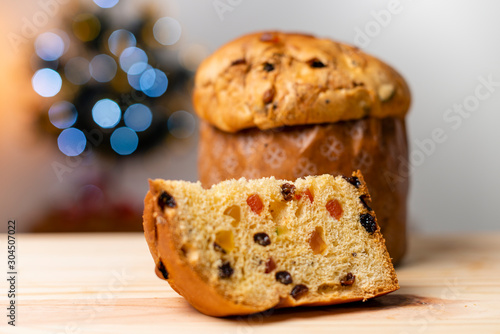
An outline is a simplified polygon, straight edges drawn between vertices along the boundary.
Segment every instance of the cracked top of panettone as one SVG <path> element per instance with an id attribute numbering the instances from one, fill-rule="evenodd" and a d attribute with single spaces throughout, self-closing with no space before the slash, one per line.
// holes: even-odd
<path id="1" fill-rule="evenodd" d="M 355 47 L 329 40 L 303 34 L 276 32 L 260 32 L 243 36 L 223 46 L 202 62 L 196 74 L 193 98 L 195 109 L 199 116 L 221 130 L 235 132 L 242 129 L 256 127 L 264 129 L 296 125 L 328 123 L 372 117 L 380 118 L 391 117 L 404 117 L 409 108 L 411 98 L 408 86 L 402 77 L 392 68 L 376 58 L 362 52 Z"/>

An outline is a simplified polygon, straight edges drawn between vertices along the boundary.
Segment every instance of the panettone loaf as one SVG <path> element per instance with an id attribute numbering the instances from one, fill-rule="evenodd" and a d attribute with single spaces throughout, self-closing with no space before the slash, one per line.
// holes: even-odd
<path id="1" fill-rule="evenodd" d="M 396 263 L 400 262 L 406 250 L 406 204 L 410 179 L 405 118 L 410 105 L 411 97 L 408 85 L 398 72 L 382 61 L 354 47 L 328 39 L 303 34 L 268 31 L 248 34 L 223 45 L 200 65 L 196 74 L 193 101 L 196 113 L 201 117 L 199 157 L 199 178 L 205 188 L 230 178 L 258 178 L 272 176 L 281 179 L 294 179 L 302 176 L 328 174 L 338 175 L 360 168 L 372 193 L 374 207 L 390 253 Z"/>
<path id="2" fill-rule="evenodd" d="M 294 182 L 267 178 L 248 181 L 244 179 L 224 181 L 206 190 L 198 183 L 158 180 L 150 181 L 150 189 L 145 200 L 144 225 L 145 235 L 156 266 L 156 274 L 167 281 L 198 310 L 211 316 L 223 316 L 254 313 L 274 307 L 286 307 L 302 305 L 326 305 L 362 300 L 385 294 L 398 289 L 398 282 L 375 217 L 363 178 L 359 172 L 348 178 L 325 175 L 298 179 Z"/>

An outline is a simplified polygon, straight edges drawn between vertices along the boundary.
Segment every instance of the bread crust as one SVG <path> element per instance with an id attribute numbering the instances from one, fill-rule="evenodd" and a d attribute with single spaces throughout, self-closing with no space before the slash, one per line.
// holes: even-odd
<path id="1" fill-rule="evenodd" d="M 277 308 L 296 306 L 313 306 L 337 304 L 363 300 L 382 295 L 399 289 L 397 278 L 382 237 L 379 226 L 373 234 L 382 249 L 386 261 L 385 266 L 391 278 L 391 283 L 376 291 L 369 292 L 363 296 L 350 298 L 326 297 L 322 301 L 308 302 L 306 298 L 297 300 L 289 296 L 280 299 L 273 305 L 265 305 L 253 306 L 234 303 L 226 298 L 213 287 L 208 284 L 186 261 L 181 255 L 177 242 L 175 222 L 168 213 L 163 215 L 155 206 L 159 191 L 154 182 L 150 181 L 150 190 L 145 197 L 144 224 L 145 237 L 156 265 L 155 272 L 159 278 L 167 280 L 174 290 L 184 297 L 194 308 L 207 315 L 218 317 L 249 314 L 264 311 L 272 307 Z M 370 198 L 361 173 L 357 172 L 352 175 L 357 176 L 361 182 L 360 191 Z"/>
<path id="2" fill-rule="evenodd" d="M 410 105 L 410 93 L 407 84 L 398 72 L 383 62 L 349 45 L 308 35 L 272 31 L 255 33 L 243 36 L 223 46 L 202 62 L 196 74 L 193 101 L 196 112 L 203 119 L 220 129 L 229 132 L 235 132 L 242 129 L 255 127 L 267 129 L 283 126 L 327 123 L 371 117 L 379 118 L 390 117 L 404 117 Z"/>

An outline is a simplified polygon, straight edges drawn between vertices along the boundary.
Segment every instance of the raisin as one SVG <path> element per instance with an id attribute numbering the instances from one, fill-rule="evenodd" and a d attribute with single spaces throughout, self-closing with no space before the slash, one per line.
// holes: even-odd
<path id="1" fill-rule="evenodd" d="M 231 66 L 243 64 L 246 64 L 246 60 L 243 58 L 235 60 L 231 63 Z"/>
<path id="2" fill-rule="evenodd" d="M 344 286 L 349 286 L 353 285 L 356 276 L 349 272 L 345 277 L 345 278 L 340 280 L 341 285 Z"/>
<path id="3" fill-rule="evenodd" d="M 372 211 L 371 207 L 367 204 L 365 199 L 368 197 L 366 195 L 362 195 L 361 197 L 360 195 L 360 200 L 363 205 L 368 211 Z"/>
<path id="4" fill-rule="evenodd" d="M 229 262 L 226 262 L 224 263 L 218 267 L 219 271 L 219 277 L 223 279 L 230 278 L 234 272 L 234 271 Z"/>
<path id="5" fill-rule="evenodd" d="M 292 290 L 290 294 L 296 300 L 300 298 L 308 292 L 309 290 L 307 286 L 303 284 L 297 284 Z"/>
<path id="6" fill-rule="evenodd" d="M 213 244 L 214 249 L 223 253 L 224 254 L 226 254 L 226 252 L 220 245 L 215 242 Z"/>
<path id="7" fill-rule="evenodd" d="M 368 233 L 372 233 L 376 231 L 377 229 L 377 225 L 373 216 L 369 214 L 362 214 L 361 216 L 360 214 L 360 219 L 361 225 L 365 228 Z"/>
<path id="8" fill-rule="evenodd" d="M 273 64 L 269 63 L 266 62 L 263 67 L 263 70 L 267 72 L 270 72 L 274 70 L 275 68 Z"/>
<path id="9" fill-rule="evenodd" d="M 343 176 L 344 180 L 345 178 L 346 180 L 357 188 L 361 185 L 361 182 L 360 182 L 358 177 L 354 176 L 351 177 L 347 177 Z"/>
<path id="10" fill-rule="evenodd" d="M 271 87 L 271 88 L 265 91 L 263 95 L 263 102 L 264 104 L 268 104 L 272 102 L 274 98 L 276 92 L 274 87 Z"/>
<path id="11" fill-rule="evenodd" d="M 313 68 L 322 68 L 326 66 L 325 64 L 318 59 L 316 58 L 315 58 L 308 61 L 309 66 Z"/>
<path id="12" fill-rule="evenodd" d="M 160 271 L 163 276 L 164 279 L 168 279 L 169 277 L 168 271 L 166 269 L 164 265 L 161 260 L 160 260 L 157 266 L 158 270 Z"/>
<path id="13" fill-rule="evenodd" d="M 308 189 L 304 192 L 304 196 L 305 196 L 309 199 L 312 204 L 314 200 L 314 197 L 310 190 Z"/>
<path id="14" fill-rule="evenodd" d="M 337 199 L 333 199 L 335 200 L 331 200 L 326 204 L 326 208 L 330 215 L 337 220 L 338 220 L 341 218 L 343 211 L 342 207 L 340 203 Z"/>
<path id="15" fill-rule="evenodd" d="M 254 242 L 257 243 L 262 246 L 267 246 L 271 244 L 271 241 L 269 236 L 265 233 L 256 233 L 254 236 Z"/>
<path id="16" fill-rule="evenodd" d="M 281 283 L 285 285 L 291 284 L 293 281 L 291 276 L 289 272 L 285 271 L 280 271 L 275 274 L 275 276 L 276 280 Z"/>
<path id="17" fill-rule="evenodd" d="M 266 261 L 265 274 L 270 273 L 276 269 L 276 265 L 272 257 L 271 256 L 267 262 Z"/>
<path id="18" fill-rule="evenodd" d="M 287 183 L 286 183 L 281 186 L 281 192 L 283 196 L 285 201 L 289 201 L 293 199 L 295 191 L 295 186 L 291 184 Z"/>
<path id="19" fill-rule="evenodd" d="M 253 212 L 259 215 L 262 212 L 263 208 L 263 204 L 261 199 L 258 194 L 253 194 L 247 198 L 247 203 L 250 207 Z"/>
<path id="20" fill-rule="evenodd" d="M 265 42 L 277 43 L 279 40 L 278 36 L 274 33 L 268 32 L 264 33 L 263 33 L 260 38 L 260 41 Z"/>
<path id="21" fill-rule="evenodd" d="M 158 198 L 158 204 L 161 209 L 164 210 L 165 206 L 169 207 L 170 208 L 175 208 L 176 206 L 176 202 L 174 198 L 167 192 L 163 190 Z"/>

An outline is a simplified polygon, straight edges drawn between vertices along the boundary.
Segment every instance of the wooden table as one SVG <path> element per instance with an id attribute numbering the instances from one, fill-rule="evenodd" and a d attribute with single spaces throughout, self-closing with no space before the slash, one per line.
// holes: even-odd
<path id="1" fill-rule="evenodd" d="M 18 306 L 16 331 L 7 325 L 3 314 L 0 332 L 31 333 L 183 333 L 187 332 L 224 334 L 285 333 L 433 333 L 437 332 L 456 333 L 500 333 L 500 233 L 439 236 L 417 236 L 412 238 L 408 258 L 397 270 L 401 289 L 395 293 L 369 301 L 337 306 L 276 310 L 263 314 L 225 319 L 212 318 L 199 313 L 191 307 L 164 282 L 154 276 L 152 259 L 141 234 L 17 235 L 18 257 Z M 4 290 L 0 296 L 6 301 Z"/>

